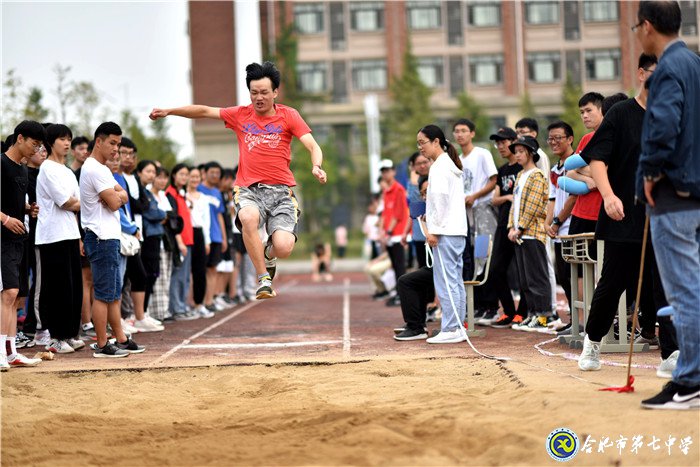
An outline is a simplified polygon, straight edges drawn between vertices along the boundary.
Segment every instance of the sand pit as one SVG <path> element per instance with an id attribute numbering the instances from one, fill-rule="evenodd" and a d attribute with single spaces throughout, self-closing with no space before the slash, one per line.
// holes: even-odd
<path id="1" fill-rule="evenodd" d="M 588 433 L 596 441 L 590 454 L 579 452 L 571 465 L 699 465 L 699 412 L 646 411 L 639 409 L 640 392 L 653 393 L 661 385 L 657 378 L 640 378 L 634 396 L 596 392 L 599 386 L 514 362 L 504 363 L 469 357 L 413 358 L 333 363 L 303 364 L 257 364 L 219 367 L 50 373 L 13 371 L 2 376 L 2 465 L 471 465 L 558 465 L 546 454 L 545 439 L 554 428 L 567 427 L 577 432 L 582 445 Z M 614 444 L 598 454 L 599 440 L 607 435 L 613 441 L 622 435 L 629 440 L 621 455 Z M 644 435 L 644 445 L 636 454 L 631 451 L 634 435 Z M 693 437 L 686 456 L 679 449 L 680 438 Z M 669 456 L 665 443 L 670 435 L 677 438 Z M 659 451 L 646 445 L 659 437 Z"/>

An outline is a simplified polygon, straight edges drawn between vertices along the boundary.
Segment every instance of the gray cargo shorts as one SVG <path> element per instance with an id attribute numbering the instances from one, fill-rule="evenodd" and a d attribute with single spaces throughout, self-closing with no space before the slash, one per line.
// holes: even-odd
<path id="1" fill-rule="evenodd" d="M 258 210 L 260 217 L 258 228 L 265 226 L 267 233 L 271 236 L 275 231 L 280 230 L 292 233 L 297 239 L 298 223 L 300 212 L 298 202 L 291 188 L 286 185 L 269 185 L 261 183 L 256 183 L 248 187 L 233 186 L 235 208 L 237 214 L 243 208 L 249 206 L 255 206 Z M 236 214 L 235 222 L 238 229 L 242 231 L 242 226 Z"/>

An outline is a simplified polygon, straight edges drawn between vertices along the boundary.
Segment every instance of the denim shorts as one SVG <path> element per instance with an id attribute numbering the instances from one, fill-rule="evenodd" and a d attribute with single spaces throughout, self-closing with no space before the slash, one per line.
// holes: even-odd
<path id="1" fill-rule="evenodd" d="M 122 286 L 122 278 L 119 271 L 120 257 L 120 243 L 118 239 L 101 240 L 91 230 L 86 230 L 84 241 L 84 248 L 86 256 L 90 262 L 93 279 L 95 299 L 108 303 L 114 302 L 120 299 Z"/>

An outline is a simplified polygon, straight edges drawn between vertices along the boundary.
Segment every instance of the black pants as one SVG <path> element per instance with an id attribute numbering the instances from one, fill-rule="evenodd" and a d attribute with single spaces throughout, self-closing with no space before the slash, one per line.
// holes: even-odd
<path id="1" fill-rule="evenodd" d="M 397 292 L 400 299 L 401 307 L 404 320 L 408 328 L 421 331 L 424 329 L 426 322 L 426 312 L 427 304 L 433 301 L 435 296 L 433 277 L 433 272 L 431 268 L 424 267 L 415 271 L 403 275 L 397 282 Z"/>
<path id="2" fill-rule="evenodd" d="M 58 242 L 39 246 L 39 255 L 37 260 L 41 262 L 41 280 L 37 287 L 37 294 L 39 294 L 39 307 L 42 318 L 45 317 L 46 323 L 42 322 L 42 329 L 48 329 L 52 338 L 62 340 L 77 337 L 79 330 L 83 295 L 82 276 L 82 268 L 80 258 L 79 239 Z"/>
<path id="3" fill-rule="evenodd" d="M 570 308 L 573 310 L 571 294 L 571 265 L 565 261 L 562 255 L 562 245 L 559 241 L 554 243 L 555 251 L 555 274 L 557 283 L 563 288 Z"/>
<path id="4" fill-rule="evenodd" d="M 598 342 L 607 334 L 615 318 L 620 298 L 623 292 L 627 291 L 627 302 L 630 306 L 635 299 L 637 289 L 641 256 L 641 244 L 606 241 L 605 245 L 602 272 L 592 298 L 590 312 L 586 326 L 586 332 L 591 340 Z M 639 307 L 640 311 L 640 325 L 644 334 L 648 336 L 655 334 L 656 313 L 657 309 L 654 300 L 654 282 L 653 278 L 654 258 L 653 248 L 649 242 L 645 258 L 644 270 Z"/>
<path id="5" fill-rule="evenodd" d="M 147 311 L 150 298 L 153 292 L 153 287 L 160 274 L 160 253 L 162 236 L 154 236 L 146 237 L 142 245 L 142 261 L 146 275 L 146 284 L 144 308 Z"/>
<path id="6" fill-rule="evenodd" d="M 390 246 L 387 246 L 387 252 L 390 258 L 393 270 L 394 270 L 396 279 L 397 280 L 406 273 L 406 259 L 405 250 L 404 246 L 400 243 L 396 243 Z"/>
<path id="7" fill-rule="evenodd" d="M 508 269 L 515 257 L 514 243 L 507 238 L 507 227 L 503 226 L 498 226 L 494 236 L 494 243 L 490 268 L 489 277 L 487 283 L 490 284 L 502 306 L 505 314 L 512 317 L 516 314 L 516 309 L 508 281 Z M 521 298 L 518 308 L 517 313 L 524 317 L 527 316 L 526 299 L 522 293 Z"/>
<path id="8" fill-rule="evenodd" d="M 28 269 L 31 279 L 27 301 L 26 310 L 26 316 L 22 328 L 23 332 L 33 334 L 35 333 L 37 325 L 37 315 L 38 311 L 35 303 L 37 279 L 37 264 L 34 244 L 29 240 L 25 243 L 26 247 L 25 253 L 28 259 Z"/>
<path id="9" fill-rule="evenodd" d="M 551 309 L 551 289 L 547 264 L 548 258 L 544 244 L 538 240 L 532 239 L 524 239 L 520 245 L 514 245 L 516 261 L 521 289 L 521 300 L 524 295 L 527 303 L 527 309 L 529 313 L 538 314 L 549 312 Z"/>
<path id="10" fill-rule="evenodd" d="M 420 268 L 426 267 L 427 263 L 426 262 L 426 258 L 425 241 L 417 241 L 412 241 L 415 251 L 415 255 L 417 262 L 417 266 L 420 270 Z"/>
<path id="11" fill-rule="evenodd" d="M 191 264 L 193 299 L 195 305 L 199 305 L 203 304 L 207 286 L 206 271 L 208 257 L 206 256 L 205 242 L 202 228 L 194 228 L 194 243 L 191 250 L 192 258 Z"/>
<path id="12" fill-rule="evenodd" d="M 136 255 L 127 257 L 127 262 L 125 276 L 130 282 L 130 292 L 145 292 L 146 288 L 146 272 L 142 260 L 142 251 L 139 251 Z M 141 249 L 143 251 L 143 243 Z"/>

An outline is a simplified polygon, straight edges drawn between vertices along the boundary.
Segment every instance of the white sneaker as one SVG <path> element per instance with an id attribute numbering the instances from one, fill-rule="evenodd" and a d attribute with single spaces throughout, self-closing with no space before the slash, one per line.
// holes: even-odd
<path id="1" fill-rule="evenodd" d="M 204 305 L 200 305 L 196 307 L 195 312 L 196 313 L 202 318 L 209 319 L 214 317 L 215 313 L 211 311 L 209 311 Z"/>
<path id="2" fill-rule="evenodd" d="M 162 321 L 159 320 L 152 317 L 147 313 L 145 313 L 145 319 L 153 324 L 158 326 L 162 326 L 163 325 Z"/>
<path id="3" fill-rule="evenodd" d="M 78 350 L 83 348 L 85 347 L 85 343 L 81 340 L 76 338 L 70 338 L 72 339 L 67 339 L 66 341 L 74 350 Z"/>
<path id="4" fill-rule="evenodd" d="M 460 329 L 452 331 L 442 331 L 433 337 L 428 338 L 426 341 L 432 344 L 438 344 L 457 343 L 465 341 L 465 339 Z"/>
<path id="5" fill-rule="evenodd" d="M 32 367 L 38 365 L 42 360 L 38 358 L 29 358 L 20 353 L 17 353 L 12 360 L 8 358 L 8 363 L 10 367 Z"/>
<path id="6" fill-rule="evenodd" d="M 137 333 L 140 331 L 127 320 L 122 319 L 121 321 L 122 327 L 122 331 L 126 333 L 133 334 Z"/>
<path id="7" fill-rule="evenodd" d="M 217 308 L 221 307 L 220 311 L 225 309 L 229 307 L 230 305 L 220 296 L 216 296 L 213 301 Z"/>
<path id="8" fill-rule="evenodd" d="M 677 365 L 677 361 L 680 354 L 680 350 L 675 350 L 666 360 L 662 359 L 661 363 L 657 369 L 656 375 L 661 378 L 672 379 L 672 374 L 675 369 Z"/>
<path id="9" fill-rule="evenodd" d="M 7 355 L 3 354 L 0 354 L 0 371 L 7 371 L 10 367 L 10 366 L 7 359 Z"/>
<path id="10" fill-rule="evenodd" d="M 143 320 L 136 320 L 134 323 L 134 328 L 143 333 L 150 332 L 159 332 L 164 330 L 164 326 L 155 324 L 148 320 L 144 318 Z"/>
<path id="11" fill-rule="evenodd" d="M 50 344 L 51 342 L 50 332 L 47 330 L 36 331 L 34 339 L 35 345 L 40 346 L 44 346 L 44 347 Z"/>
<path id="12" fill-rule="evenodd" d="M 216 310 L 217 311 L 223 311 L 226 307 L 227 306 L 223 305 L 214 299 L 212 303 L 212 304 Z"/>
<path id="13" fill-rule="evenodd" d="M 583 344 L 583 349 L 578 361 L 579 368 L 583 371 L 596 371 L 601 369 L 600 356 L 600 342 L 591 341 L 586 334 Z"/>
<path id="14" fill-rule="evenodd" d="M 72 353 L 76 351 L 68 342 L 64 340 L 53 339 L 49 342 L 51 343 L 44 348 L 47 350 L 55 353 L 62 354 Z"/>

